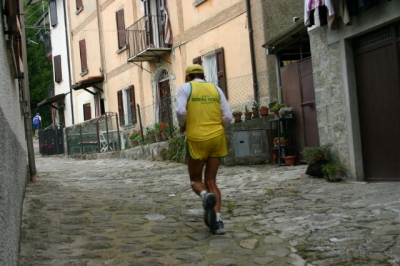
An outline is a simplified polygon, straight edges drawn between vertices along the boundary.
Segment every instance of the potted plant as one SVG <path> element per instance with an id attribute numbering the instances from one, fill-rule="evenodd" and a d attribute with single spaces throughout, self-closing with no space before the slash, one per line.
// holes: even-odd
<path id="1" fill-rule="evenodd" d="M 338 182 L 342 181 L 342 168 L 340 164 L 338 163 L 328 163 L 322 166 L 322 172 L 324 173 L 324 177 L 326 178 L 328 182 Z"/>
<path id="2" fill-rule="evenodd" d="M 287 156 L 285 157 L 284 158 L 285 164 L 288 165 L 295 165 L 296 161 L 296 156 Z"/>
<path id="3" fill-rule="evenodd" d="M 275 118 L 279 118 L 279 111 L 282 107 L 286 107 L 286 104 L 277 102 L 270 110 L 272 114 L 273 113 L 275 117 Z"/>
<path id="4" fill-rule="evenodd" d="M 264 105 L 260 106 L 260 115 L 263 116 L 267 116 L 268 114 L 268 107 Z"/>
<path id="5" fill-rule="evenodd" d="M 133 130 L 129 137 L 132 145 L 134 147 L 139 145 L 139 143 L 137 139 L 138 139 L 138 135 L 140 138 L 140 135 L 138 131 L 134 130 Z"/>
<path id="6" fill-rule="evenodd" d="M 245 106 L 245 120 L 251 120 L 252 112 L 249 110 L 247 106 Z"/>
<path id="7" fill-rule="evenodd" d="M 239 123 L 242 122 L 241 117 L 243 113 L 240 111 L 235 111 L 231 114 L 234 116 L 235 122 L 235 123 Z"/>
<path id="8" fill-rule="evenodd" d="M 155 131 L 154 128 L 148 127 L 146 127 L 146 136 L 148 140 L 150 143 L 154 143 L 155 141 L 155 134 L 154 136 Z"/>
<path id="9" fill-rule="evenodd" d="M 161 134 L 160 129 L 162 123 L 155 123 L 154 126 L 154 135 L 156 142 L 158 142 L 162 141 L 162 138 Z"/>
<path id="10" fill-rule="evenodd" d="M 254 100 L 252 107 L 253 118 L 259 118 L 259 103 L 255 101 Z"/>
<path id="11" fill-rule="evenodd" d="M 302 154 L 303 157 L 305 162 L 309 165 L 305 173 L 306 174 L 315 177 L 323 177 L 324 175 L 322 171 L 322 167 L 329 162 L 330 156 L 330 151 L 328 147 L 324 146 L 314 146 L 312 147 L 307 147 L 303 149 Z"/>
<path id="12" fill-rule="evenodd" d="M 169 134 L 168 136 L 169 131 L 169 127 L 168 123 L 164 122 L 162 122 L 159 128 L 159 132 L 161 132 L 161 135 L 163 140 L 168 140 L 169 138 Z"/>
<path id="13" fill-rule="evenodd" d="M 278 112 L 280 117 L 291 118 L 294 110 L 294 108 L 292 107 L 285 106 L 287 107 L 282 107 Z"/>

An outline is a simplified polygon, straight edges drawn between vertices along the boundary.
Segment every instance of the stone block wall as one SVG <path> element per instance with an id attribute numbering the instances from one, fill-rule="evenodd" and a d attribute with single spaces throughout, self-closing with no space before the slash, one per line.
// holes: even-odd
<path id="1" fill-rule="evenodd" d="M 27 152 L 25 137 L 23 118 L 21 115 L 19 89 L 14 78 L 11 76 L 10 65 L 8 62 L 8 53 L 4 36 L 3 31 L 0 35 L 0 68 L 0 145 L 1 149 L 0 156 L 0 265 L 5 265 L 9 266 L 18 265 L 19 245 L 20 228 L 24 193 L 26 184 L 28 179 Z M 3 29 L 3 20 L 0 20 L 0 28 Z"/>
<path id="2" fill-rule="evenodd" d="M 309 31 L 312 59 L 317 117 L 320 141 L 320 145 L 325 145 L 330 146 L 333 159 L 340 162 L 346 169 L 350 168 L 349 160 L 350 162 L 348 134 L 345 123 L 346 115 L 346 108 L 344 94 L 345 94 L 342 73 L 342 67 L 340 59 L 340 47 L 339 42 L 333 43 L 328 45 L 325 28 L 318 27 Z"/>

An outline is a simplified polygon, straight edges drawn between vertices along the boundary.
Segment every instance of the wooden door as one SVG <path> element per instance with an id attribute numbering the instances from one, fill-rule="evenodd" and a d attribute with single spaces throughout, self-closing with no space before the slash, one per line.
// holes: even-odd
<path id="1" fill-rule="evenodd" d="M 161 122 L 166 122 L 172 126 L 172 116 L 171 99 L 169 83 L 169 80 L 165 80 L 159 82 L 160 102 L 160 111 L 159 113 Z"/>
<path id="2" fill-rule="evenodd" d="M 397 117 L 400 113 L 400 29 L 400 24 L 386 27 L 354 39 L 353 44 L 356 75 L 357 97 L 358 103 L 364 174 L 364 178 L 368 181 L 400 181 L 400 121 Z"/>

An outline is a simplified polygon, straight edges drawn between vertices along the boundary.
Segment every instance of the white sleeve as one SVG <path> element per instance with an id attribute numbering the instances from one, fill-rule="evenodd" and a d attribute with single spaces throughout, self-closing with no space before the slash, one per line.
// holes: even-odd
<path id="1" fill-rule="evenodd" d="M 222 90 L 218 87 L 217 88 L 219 92 L 221 101 L 220 104 L 222 115 L 222 119 L 225 130 L 230 123 L 233 117 L 228 103 L 224 94 Z"/>
<path id="2" fill-rule="evenodd" d="M 178 90 L 177 97 L 176 101 L 177 101 L 176 113 L 178 121 L 179 126 L 184 126 L 186 123 L 186 116 L 187 112 L 186 107 L 190 92 L 190 84 L 188 83 L 184 83 L 186 84 L 181 85 Z"/>

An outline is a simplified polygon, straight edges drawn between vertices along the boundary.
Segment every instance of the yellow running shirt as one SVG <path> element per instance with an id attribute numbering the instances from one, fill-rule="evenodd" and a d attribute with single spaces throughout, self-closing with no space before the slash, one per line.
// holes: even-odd
<path id="1" fill-rule="evenodd" d="M 194 141 L 205 141 L 224 134 L 224 130 L 222 122 L 222 114 L 220 104 L 220 96 L 218 91 L 213 83 L 192 81 L 190 82 L 191 88 L 191 93 L 188 100 L 187 107 L 186 127 L 187 139 Z"/>

